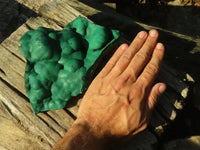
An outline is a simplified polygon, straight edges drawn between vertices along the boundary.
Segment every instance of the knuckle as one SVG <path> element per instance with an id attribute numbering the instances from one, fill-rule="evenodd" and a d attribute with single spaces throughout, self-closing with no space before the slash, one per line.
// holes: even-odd
<path id="1" fill-rule="evenodd" d="M 141 77 L 143 86 L 144 85 L 145 85 L 149 83 L 149 74 L 145 73 L 147 74 L 143 74 Z"/>
<path id="2" fill-rule="evenodd" d="M 136 60 L 144 62 L 145 61 L 148 59 L 148 56 L 144 54 L 140 53 L 136 53 L 135 58 L 136 56 Z"/>
<path id="3" fill-rule="evenodd" d="M 144 91 L 142 87 L 138 85 L 137 85 L 133 87 L 130 94 L 130 100 L 137 99 L 141 99 L 143 97 L 144 93 Z"/>
<path id="4" fill-rule="evenodd" d="M 136 71 L 134 69 L 130 69 L 129 75 L 129 79 L 132 81 L 135 81 L 137 77 L 136 75 Z"/>
<path id="5" fill-rule="evenodd" d="M 113 73 L 116 74 L 117 74 L 123 71 L 121 64 L 118 64 L 118 66 L 117 64 L 113 70 Z"/>
<path id="6" fill-rule="evenodd" d="M 152 74 L 157 74 L 159 69 L 157 65 L 150 63 L 146 66 L 146 69 L 147 73 Z"/>
<path id="7" fill-rule="evenodd" d="M 122 56 L 122 60 L 125 61 L 130 60 L 132 56 L 130 55 L 132 54 L 126 53 L 123 55 Z"/>
<path id="8" fill-rule="evenodd" d="M 106 65 L 107 68 L 111 68 L 115 65 L 114 61 L 109 61 Z"/>
<path id="9" fill-rule="evenodd" d="M 146 48 L 150 50 L 151 49 L 153 49 L 154 45 L 153 46 L 152 41 L 147 40 L 145 44 Z"/>

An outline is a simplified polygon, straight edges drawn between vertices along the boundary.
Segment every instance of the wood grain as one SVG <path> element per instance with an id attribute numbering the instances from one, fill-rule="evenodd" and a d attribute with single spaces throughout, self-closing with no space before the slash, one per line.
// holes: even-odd
<path id="1" fill-rule="evenodd" d="M 193 50 L 194 53 L 199 47 L 199 39 L 194 39 L 190 37 L 182 35 L 155 27 L 136 22 L 127 17 L 118 14 L 111 9 L 103 7 L 98 11 L 97 7 L 93 8 L 76 0 L 70 0 L 60 1 L 56 0 L 56 1 L 49 2 L 37 9 L 40 16 L 36 18 L 31 18 L 19 28 L 8 38 L 0 45 L 0 53 L 2 57 L 0 59 L 0 106 L 2 109 L 0 112 L 2 114 L 5 112 L 6 120 L 3 114 L 0 118 L 5 123 L 2 125 L 5 129 L 10 130 L 6 126 L 9 122 L 19 134 L 21 140 L 27 143 L 31 141 L 37 145 L 37 149 L 48 149 L 58 141 L 71 126 L 77 115 L 79 105 L 81 101 L 79 100 L 75 104 L 68 106 L 64 109 L 46 112 L 35 115 L 33 113 L 24 88 L 24 79 L 23 77 L 25 64 L 26 62 L 20 51 L 19 46 L 20 48 L 19 40 L 24 33 L 32 29 L 36 29 L 40 26 L 51 28 L 56 30 L 60 30 L 79 15 L 89 17 L 94 22 L 98 20 L 93 20 L 91 16 L 98 16 L 100 14 L 104 14 L 104 16 L 99 18 L 100 22 L 104 19 L 107 19 L 108 26 L 112 25 L 110 22 L 111 18 L 114 23 L 119 25 L 119 29 L 123 31 L 127 28 L 131 30 L 131 36 L 139 31 L 139 29 L 158 29 L 165 33 L 173 34 L 176 37 L 197 43 Z M 169 88 L 162 97 L 155 110 L 152 118 L 151 123 L 156 133 L 164 132 L 164 126 L 169 123 L 169 120 L 174 120 L 176 117 L 177 109 L 181 110 L 184 106 L 184 102 L 187 97 L 189 86 L 181 77 L 185 75 L 167 65 L 165 64 L 159 75 L 157 80 L 167 83 Z M 157 138 L 149 131 L 141 136 L 149 140 L 154 139 L 147 147 L 150 149 L 151 145 L 157 143 Z M 12 149 L 12 144 L 9 148 L 9 144 L 0 142 L 0 148 L 8 149 Z M 6 136 L 7 140 L 9 138 L 8 134 L 0 130 L 0 133 Z M 27 135 L 31 138 L 26 140 L 21 137 Z M 17 135 L 14 135 L 12 140 L 17 139 Z M 9 117 L 14 119 L 12 121 L 7 119 Z"/>
<path id="2" fill-rule="evenodd" d="M 3 150 L 16 149 L 14 150 L 26 149 L 35 150 L 33 149 L 42 150 L 46 150 L 50 148 L 49 144 L 44 141 L 41 140 L 41 136 L 40 138 L 33 135 L 26 131 L 22 125 L 20 125 L 20 121 L 14 117 L 7 106 L 0 100 L 0 136 L 0 149 Z M 31 147 L 29 146 L 32 145 Z"/>

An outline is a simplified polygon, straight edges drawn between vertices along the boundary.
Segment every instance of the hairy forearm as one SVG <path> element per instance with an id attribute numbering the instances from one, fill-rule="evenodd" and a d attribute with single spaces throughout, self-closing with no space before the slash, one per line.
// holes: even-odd
<path id="1" fill-rule="evenodd" d="M 60 141 L 54 146 L 52 150 L 95 150 L 103 150 L 107 149 L 107 143 L 105 139 L 97 137 L 95 134 L 90 131 L 89 127 L 88 127 L 85 125 L 76 124 L 72 126 L 72 127 L 66 134 L 61 141 Z"/>

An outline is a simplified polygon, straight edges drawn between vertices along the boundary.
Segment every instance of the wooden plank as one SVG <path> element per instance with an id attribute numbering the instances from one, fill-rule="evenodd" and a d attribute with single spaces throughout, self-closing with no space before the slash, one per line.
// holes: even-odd
<path id="1" fill-rule="evenodd" d="M 40 7 L 39 12 L 40 15 L 46 18 L 50 19 L 54 21 L 60 25 L 64 27 L 65 26 L 70 22 L 73 20 L 78 16 L 84 16 L 78 11 L 77 11 L 67 4 L 66 2 L 62 1 L 55 1 L 47 3 Z"/>
<path id="2" fill-rule="evenodd" d="M 74 119 L 67 113 L 62 109 L 58 110 L 55 110 L 46 112 L 53 118 L 54 118 L 54 119 L 59 125 L 60 126 L 64 129 L 67 129 L 64 131 L 67 131 L 72 125 L 74 121 Z M 63 132 L 62 135 L 63 136 L 64 136 Z M 61 133 L 60 131 L 59 133 Z"/>
<path id="3" fill-rule="evenodd" d="M 48 143 L 41 141 L 41 138 L 37 138 L 31 134 L 24 130 L 20 126 L 20 124 L 17 119 L 14 118 L 5 104 L 0 100 L 0 136 L 0 148 L 1 150 L 18 149 L 40 150 L 46 150 L 50 148 Z M 15 141 L 17 142 L 12 142 Z"/>
<path id="4" fill-rule="evenodd" d="M 19 49 L 20 45 L 19 40 L 24 33 L 28 31 L 29 31 L 29 30 L 25 24 L 23 25 L 17 29 L 18 30 L 14 32 L 9 36 L 11 37 L 9 37 L 1 43 L 1 46 L 5 48 L 9 51 L 14 54 L 19 58 L 25 62 L 25 59 L 21 53 Z"/>
<path id="5" fill-rule="evenodd" d="M 31 29 L 35 30 L 40 26 L 48 28 L 51 28 L 55 30 L 60 30 L 63 28 L 57 24 L 53 21 L 52 20 L 41 17 L 37 17 L 35 18 L 30 18 L 26 23 L 27 26 Z"/>
<path id="6" fill-rule="evenodd" d="M 39 9 L 41 5 L 46 4 L 44 3 L 51 1 L 49 0 L 15 0 L 18 2 L 24 5 L 32 10 L 36 12 L 38 12 L 38 8 Z"/>
<path id="7" fill-rule="evenodd" d="M 1 71 L 0 76 L 2 78 L 9 83 L 15 88 L 17 89 L 25 95 L 26 95 L 25 89 L 24 86 L 24 79 L 22 74 L 24 73 L 23 69 L 19 67 L 20 68 L 19 71 L 16 69 L 17 64 L 24 66 L 25 66 L 25 63 L 21 61 L 22 60 L 16 58 L 15 56 L 8 52 L 7 51 L 5 48 L 0 45 L 0 53 L 3 55 L 9 56 L 9 57 L 13 58 L 11 65 L 9 61 L 5 61 L 10 59 L 6 57 L 4 58 L 0 58 L 1 61 L 0 66 Z M 20 72 L 22 71 L 23 72 L 19 74 L 18 72 Z"/>
<path id="8" fill-rule="evenodd" d="M 43 17 L 32 18 L 18 30 L 14 33 L 12 34 L 10 38 L 3 42 L 2 46 L 3 45 L 5 49 L 9 50 L 21 59 L 24 60 L 24 59 L 20 53 L 18 40 L 24 32 L 25 30 L 27 31 L 30 29 L 35 29 L 39 26 L 51 27 L 52 28 L 60 30 L 62 28 L 59 26 L 64 26 L 69 22 L 76 18 L 79 15 L 83 15 L 76 10 L 71 6 L 75 7 L 76 5 L 76 9 L 82 9 L 82 13 L 85 13 L 87 15 L 97 13 L 101 11 L 99 11 L 91 8 L 90 10 L 85 7 L 86 6 L 82 7 L 84 5 L 78 2 L 75 5 L 75 1 L 68 1 L 68 4 L 54 1 L 54 2 L 44 5 L 40 10 L 40 14 L 44 17 L 46 17 L 46 21 Z M 71 117 L 63 110 L 60 110 L 56 111 L 51 111 L 46 114 L 42 113 L 38 114 L 37 117 L 38 117 L 40 121 L 45 122 L 46 125 L 51 127 L 54 132 L 58 133 L 58 136 L 63 136 L 65 131 L 70 127 L 73 122 L 73 119 L 68 119 Z M 157 115 L 153 118 L 156 118 L 152 123 L 154 127 L 159 127 L 159 125 L 163 125 L 164 122 L 165 124 L 165 120 L 157 112 Z M 9 79 L 4 78 L 4 79 L 12 85 L 17 89 L 18 89 L 24 93 L 26 93 L 21 89 L 20 89 L 17 83 L 9 78 Z M 68 110 L 75 116 L 77 115 L 78 107 L 77 105 L 66 109 Z M 50 143 L 54 143 L 54 140 L 50 139 L 48 139 L 49 134 L 45 133 L 49 130 L 45 130 L 43 134 L 45 139 Z M 132 21 L 128 21 L 124 24 L 123 28 L 129 23 L 134 25 L 135 27 L 136 23 Z M 175 85 L 173 81 L 177 81 L 178 77 L 171 81 L 171 86 L 174 88 Z M 10 72 L 14 72 L 12 67 L 10 67 L 6 73 L 10 71 Z M 115 20 L 118 16 L 118 22 L 120 18 L 119 16 L 121 15 L 115 15 Z M 3 67 L 2 71 L 6 70 L 6 69 L 3 64 L 0 68 Z M 177 93 L 179 93 L 184 89 L 180 88 L 182 89 L 178 89 Z M 186 86 L 183 81 L 180 86 L 181 87 L 183 86 L 182 85 Z M 171 77 L 174 78 L 174 74 L 171 74 Z M 20 119 L 25 119 L 21 116 L 20 114 Z M 22 79 L 20 79 L 20 83 L 22 83 Z M 135 32 L 138 31 L 135 28 Z M 11 107 L 9 104 L 9 108 Z M 55 21 L 56 23 L 52 22 Z M 164 77 L 160 78 L 163 79 Z M 124 17 L 123 20 L 125 20 Z M 17 43 L 16 41 L 17 38 Z M 15 84 L 12 83 L 14 82 Z M 3 78 L 3 74 L 2 77 Z"/>
<path id="9" fill-rule="evenodd" d="M 116 147 L 117 150 L 153 150 L 155 149 L 153 145 L 158 142 L 157 138 L 147 129 L 143 131 L 134 136 L 132 139 L 121 146 L 120 147 Z"/>
<path id="10" fill-rule="evenodd" d="M 36 138 L 43 140 L 48 146 L 49 147 L 55 144 L 57 140 L 61 138 L 61 136 L 50 127 L 38 117 L 36 116 L 38 115 L 33 114 L 31 108 L 30 103 L 29 103 L 22 97 L 7 86 L 6 87 L 5 83 L 0 80 L 0 99 L 6 106 L 13 117 L 14 118 L 16 119 L 24 130 L 30 133 Z"/>
<path id="11" fill-rule="evenodd" d="M 10 52 L 0 45 L 0 56 L 3 56 L 1 57 L 0 58 L 0 62 L 3 62 L 7 65 L 4 67 L 9 67 L 14 70 L 20 75 L 23 76 L 24 74 L 25 63 L 20 59 L 14 55 L 14 54 Z"/>
<path id="12" fill-rule="evenodd" d="M 156 108 L 159 112 L 160 113 L 166 118 L 170 120 L 174 120 L 175 119 L 177 114 L 176 113 L 176 109 L 173 104 L 168 101 L 172 99 L 172 97 L 168 98 L 166 95 L 167 92 L 168 94 L 168 91 L 166 91 L 162 97 L 161 95 L 161 98 L 159 100 Z M 175 101 L 177 101 L 176 99 Z"/>
<path id="13" fill-rule="evenodd" d="M 200 148 L 200 136 L 198 135 L 192 135 L 194 136 L 186 137 L 182 138 L 174 139 L 163 144 L 161 148 L 163 149 L 161 150 L 176 150 L 174 149 L 179 150 L 199 150 Z"/>
<path id="14" fill-rule="evenodd" d="M 163 63 L 162 68 L 161 67 L 160 72 L 158 78 L 159 80 L 165 83 L 169 86 L 171 87 L 179 93 L 183 98 L 187 98 L 189 89 L 189 85 L 184 82 L 183 79 L 178 78 L 173 74 L 177 73 L 178 75 L 178 72 L 174 70 L 172 71 L 171 72 L 170 67 Z"/>

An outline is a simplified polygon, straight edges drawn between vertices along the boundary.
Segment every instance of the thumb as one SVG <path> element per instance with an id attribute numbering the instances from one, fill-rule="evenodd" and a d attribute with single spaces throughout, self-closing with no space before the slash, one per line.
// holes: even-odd
<path id="1" fill-rule="evenodd" d="M 150 92 L 147 101 L 148 99 L 148 106 L 150 110 L 152 110 L 157 102 L 159 97 L 163 94 L 166 89 L 166 85 L 163 83 L 158 83 L 156 84 L 152 87 L 152 88 Z"/>

